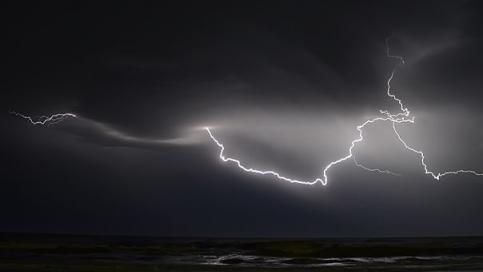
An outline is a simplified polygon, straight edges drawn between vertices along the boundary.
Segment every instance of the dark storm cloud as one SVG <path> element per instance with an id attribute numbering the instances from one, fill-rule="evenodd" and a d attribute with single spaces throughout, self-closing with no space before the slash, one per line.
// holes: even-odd
<path id="1" fill-rule="evenodd" d="M 477 1 L 426 1 L 410 4 L 404 1 L 333 1 L 183 2 L 178 3 L 117 5 L 43 5 L 11 8 L 8 33 L 10 48 L 6 62 L 10 70 L 1 104 L 5 111 L 2 121 L 8 129 L 2 134 L 3 168 L 2 206 L 5 218 L 0 225 L 1 230 L 124 233 L 146 233 L 168 235 L 381 235 L 481 234 L 483 219 L 478 210 L 483 181 L 471 176 L 450 177 L 437 183 L 423 174 L 419 158 L 398 145 L 387 125 L 373 125 L 364 133 L 368 141 L 356 147 L 357 159 L 372 167 L 391 168 L 403 175 L 395 177 L 365 172 L 348 162 L 330 170 L 329 186 L 302 187 L 242 173 L 232 166 L 219 162 L 217 149 L 199 128 L 209 125 L 229 148 L 228 153 L 256 166 L 278 169 L 288 176 L 312 179 L 319 176 L 327 163 L 344 155 L 351 140 L 357 136 L 356 125 L 378 114 L 379 109 L 397 110 L 397 105 L 385 95 L 387 77 L 396 63 L 385 55 L 385 38 L 390 37 L 391 52 L 406 57 L 406 65 L 399 67 L 393 84 L 398 94 L 416 115 L 416 123 L 400 129 L 410 143 L 427 152 L 429 164 L 435 169 L 473 168 L 481 170 L 483 136 L 480 86 L 482 38 L 480 8 Z M 75 112 L 82 117 L 48 128 L 32 127 L 8 114 L 9 109 L 26 113 Z"/>

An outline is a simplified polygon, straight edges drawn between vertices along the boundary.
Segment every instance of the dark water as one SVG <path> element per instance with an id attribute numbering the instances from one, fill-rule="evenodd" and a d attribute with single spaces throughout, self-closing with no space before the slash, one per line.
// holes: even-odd
<path id="1" fill-rule="evenodd" d="M 343 271 L 347 270 L 364 271 L 483 271 L 483 237 L 433 238 L 403 238 L 369 239 L 358 238 L 334 239 L 224 239 L 100 236 L 0 234 L 0 271 Z"/>

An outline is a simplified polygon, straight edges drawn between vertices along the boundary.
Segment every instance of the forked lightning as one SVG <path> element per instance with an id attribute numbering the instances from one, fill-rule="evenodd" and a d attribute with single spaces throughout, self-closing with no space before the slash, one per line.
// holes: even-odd
<path id="1" fill-rule="evenodd" d="M 229 162 L 234 164 L 240 169 L 246 172 L 255 174 L 272 176 L 279 180 L 306 185 L 313 185 L 320 182 L 323 185 L 327 185 L 328 179 L 328 172 L 331 167 L 346 161 L 352 158 L 355 165 L 365 170 L 373 172 L 395 175 L 400 175 L 385 169 L 370 168 L 363 165 L 357 161 L 352 151 L 358 143 L 364 141 L 363 132 L 364 128 L 369 125 L 378 122 L 388 122 L 391 126 L 397 138 L 404 148 L 412 152 L 417 154 L 420 158 L 422 166 L 426 175 L 428 175 L 437 180 L 446 175 L 469 174 L 483 176 L 483 174 L 472 170 L 457 170 L 438 173 L 430 171 L 425 161 L 425 156 L 423 152 L 412 147 L 403 139 L 397 129 L 397 125 L 403 123 L 414 123 L 414 117 L 400 98 L 393 94 L 391 87 L 391 82 L 394 77 L 399 64 L 396 64 L 388 77 L 386 84 L 386 95 L 399 104 L 400 112 L 393 114 L 387 110 L 378 111 L 383 115 L 366 121 L 356 127 L 359 134 L 350 144 L 346 155 L 338 159 L 331 162 L 323 168 L 322 176 L 318 177 L 311 181 L 300 180 L 286 177 L 273 170 L 262 170 L 246 166 L 239 160 L 229 157 L 224 154 L 225 150 L 225 146 L 215 137 L 212 131 L 208 126 L 204 128 L 210 138 L 216 145 L 219 149 L 219 158 L 224 162 Z M 51 125 L 62 121 L 68 118 L 75 118 L 77 114 L 69 113 L 62 113 L 49 116 L 42 116 L 35 118 L 15 112 L 10 113 L 27 120 L 34 125 Z M 388 58 L 395 59 L 401 64 L 405 63 L 404 57 L 391 54 L 387 38 L 386 40 L 386 54 Z"/>
<path id="2" fill-rule="evenodd" d="M 11 114 L 15 115 L 27 120 L 33 125 L 47 125 L 47 126 L 55 124 L 64 120 L 68 118 L 76 118 L 77 116 L 76 114 L 70 113 L 63 113 L 55 114 L 48 116 L 40 116 L 36 118 L 31 117 L 14 111 L 10 111 Z"/>
<path id="3" fill-rule="evenodd" d="M 377 117 L 366 121 L 356 127 L 359 133 L 359 137 L 352 141 L 348 150 L 348 155 L 331 162 L 323 169 L 322 176 L 317 178 L 312 181 L 305 181 L 284 177 L 277 172 L 272 170 L 259 170 L 245 166 L 238 160 L 224 155 L 225 147 L 213 134 L 209 127 L 205 127 L 205 129 L 212 140 L 219 148 L 219 156 L 222 161 L 235 163 L 239 168 L 246 172 L 264 175 L 270 175 L 275 177 L 280 180 L 307 185 L 313 185 L 319 182 L 323 185 L 327 184 L 328 180 L 327 171 L 333 166 L 352 158 L 356 166 L 369 171 L 388 174 L 399 175 L 387 170 L 369 168 L 359 163 L 355 158 L 353 151 L 356 144 L 364 140 L 363 135 L 363 129 L 369 124 L 377 122 L 390 122 L 397 138 L 403 145 L 406 149 L 419 155 L 421 159 L 421 163 L 426 174 L 431 176 L 437 180 L 446 175 L 463 174 L 463 173 L 483 176 L 483 174 L 472 170 L 458 170 L 439 173 L 435 173 L 429 170 L 425 162 L 425 157 L 423 152 L 415 149 L 407 144 L 405 140 L 401 136 L 397 130 L 396 124 L 403 123 L 414 123 L 414 116 L 411 117 L 409 109 L 405 106 L 401 99 L 392 93 L 391 82 L 393 79 L 398 65 L 395 65 L 386 83 L 387 88 L 386 91 L 387 96 L 397 102 L 400 108 L 400 113 L 394 114 L 387 110 L 382 110 L 378 111 L 385 117 Z M 404 65 L 405 61 L 402 56 L 392 55 L 388 45 L 388 39 L 386 39 L 386 54 L 388 58 L 394 58 Z"/>

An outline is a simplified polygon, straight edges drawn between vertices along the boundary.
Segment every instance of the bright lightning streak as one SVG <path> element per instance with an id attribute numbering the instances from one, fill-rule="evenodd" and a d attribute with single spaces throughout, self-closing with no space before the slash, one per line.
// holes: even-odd
<path id="1" fill-rule="evenodd" d="M 224 153 L 225 148 L 223 144 L 218 141 L 213 135 L 209 127 L 204 127 L 210 137 L 216 145 L 220 148 L 219 157 L 222 161 L 235 163 L 239 168 L 246 172 L 264 175 L 268 175 L 275 176 L 277 179 L 293 183 L 297 183 L 307 185 L 312 185 L 320 181 L 320 182 L 324 183 L 324 181 L 319 178 L 313 181 L 303 181 L 289 178 L 282 176 L 278 173 L 272 170 L 259 170 L 247 167 L 243 165 L 239 160 L 231 158 L 225 156 Z"/>
<path id="2" fill-rule="evenodd" d="M 41 116 L 36 119 L 35 119 L 31 117 L 17 112 L 11 111 L 10 112 L 10 113 L 16 116 L 18 116 L 29 121 L 32 125 L 45 125 L 49 126 L 55 124 L 64 120 L 68 118 L 75 118 L 78 116 L 72 113 L 63 113 L 55 114 L 48 116 Z"/>
<path id="3" fill-rule="evenodd" d="M 398 103 L 401 112 L 396 114 L 392 114 L 387 110 L 378 111 L 386 117 L 377 117 L 366 121 L 356 127 L 359 133 L 359 137 L 353 140 L 350 145 L 347 155 L 329 163 L 323 170 L 323 177 L 310 181 L 305 181 L 284 177 L 277 172 L 272 170 L 259 170 L 245 166 L 238 160 L 224 155 L 225 147 L 213 134 L 209 127 L 204 127 L 212 141 L 219 147 L 219 158 L 225 162 L 231 162 L 235 164 L 241 169 L 246 172 L 264 175 L 270 175 L 275 177 L 280 180 L 307 185 L 313 185 L 319 182 L 323 185 L 327 184 L 328 178 L 327 173 L 331 167 L 341 163 L 352 158 L 356 166 L 368 171 L 396 175 L 400 175 L 387 170 L 383 170 L 375 168 L 369 168 L 359 163 L 354 157 L 353 150 L 356 144 L 363 141 L 363 129 L 368 125 L 377 122 L 383 122 L 387 121 L 392 123 L 392 127 L 396 136 L 406 149 L 418 154 L 421 158 L 421 163 L 426 174 L 431 175 L 434 179 L 439 180 L 441 176 L 460 174 L 465 173 L 479 176 L 483 176 L 483 174 L 472 170 L 462 170 L 450 171 L 436 174 L 428 170 L 428 166 L 426 165 L 424 153 L 409 146 L 402 138 L 396 128 L 396 124 L 403 123 L 414 123 L 414 116 L 410 117 L 410 111 L 404 104 L 402 100 L 392 93 L 391 82 L 393 79 L 397 68 L 397 64 L 392 71 L 386 83 L 387 88 L 386 91 L 387 96 Z M 387 57 L 397 59 L 401 64 L 405 63 L 404 57 L 390 54 L 390 50 L 388 44 L 389 38 L 385 39 L 386 49 L 386 53 Z"/>

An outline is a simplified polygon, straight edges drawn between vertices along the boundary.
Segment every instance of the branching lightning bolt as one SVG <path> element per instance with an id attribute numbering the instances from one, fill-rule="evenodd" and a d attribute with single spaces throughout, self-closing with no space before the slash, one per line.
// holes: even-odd
<path id="1" fill-rule="evenodd" d="M 394 124 L 393 122 L 392 126 L 395 133 L 400 142 L 402 143 L 405 148 L 419 155 L 421 159 L 421 163 L 425 172 L 426 175 L 431 175 L 434 179 L 438 180 L 442 177 L 448 175 L 453 175 L 467 173 L 465 174 L 470 174 L 479 176 L 483 176 L 483 174 L 473 170 L 466 170 L 462 169 L 453 171 L 448 171 L 440 173 L 435 174 L 435 173 L 429 170 L 427 165 L 425 162 L 425 157 L 423 152 L 416 149 L 410 146 L 403 140 L 401 136 L 397 130 L 395 122 Z"/>
<path id="2" fill-rule="evenodd" d="M 225 162 L 231 162 L 237 165 L 241 169 L 246 172 L 264 175 L 270 175 L 275 177 L 280 180 L 307 185 L 313 185 L 319 182 L 326 186 L 328 180 L 327 173 L 331 167 L 341 163 L 351 158 L 356 166 L 368 171 L 396 175 L 400 175 L 391 171 L 375 168 L 369 168 L 359 163 L 356 159 L 353 153 L 356 144 L 363 141 L 363 129 L 368 125 L 377 122 L 390 122 L 395 134 L 398 139 L 406 149 L 419 155 L 421 159 L 421 163 L 426 175 L 431 175 L 434 179 L 439 180 L 442 176 L 460 174 L 465 173 L 479 176 L 483 176 L 483 174 L 472 170 L 458 170 L 445 172 L 436 174 L 428 169 L 423 152 L 415 149 L 407 144 L 405 140 L 401 136 L 397 130 L 396 124 L 405 123 L 414 123 L 414 116 L 411 117 L 409 109 L 405 106 L 402 100 L 392 93 L 391 84 L 398 66 L 399 65 L 395 65 L 388 78 L 386 84 L 387 88 L 386 93 L 388 97 L 397 102 L 400 108 L 400 112 L 396 114 L 392 114 L 387 110 L 382 110 L 378 111 L 385 117 L 377 117 L 367 120 L 356 127 L 359 133 L 359 137 L 353 140 L 349 147 L 347 155 L 329 163 L 323 170 L 322 177 L 317 178 L 312 181 L 304 181 L 286 177 L 273 170 L 258 170 L 244 165 L 238 160 L 224 155 L 225 148 L 223 144 L 215 137 L 209 127 L 204 127 L 212 141 L 219 147 L 219 158 Z M 392 58 L 397 60 L 402 64 L 406 63 L 402 56 L 392 55 L 388 44 L 389 38 L 385 39 L 386 49 L 386 54 L 388 58 Z"/>
<path id="3" fill-rule="evenodd" d="M 452 171 L 441 172 L 436 174 L 432 171 L 428 170 L 428 166 L 425 162 L 425 156 L 423 152 L 412 147 L 408 145 L 398 132 L 396 125 L 398 123 L 406 123 L 404 122 L 414 123 L 414 116 L 411 118 L 409 118 L 410 112 L 407 107 L 405 107 L 401 99 L 392 94 L 391 89 L 391 82 L 394 76 L 397 66 L 393 70 L 387 82 L 387 95 L 397 102 L 400 106 L 401 112 L 397 114 L 393 115 L 388 111 L 379 111 L 391 118 L 392 126 L 394 132 L 398 139 L 403 145 L 406 149 L 419 155 L 421 159 L 421 164 L 423 167 L 425 174 L 431 176 L 438 181 L 442 177 L 447 175 L 466 174 L 470 174 L 478 176 L 483 176 L 483 174 L 473 170 L 465 170 L 463 169 Z M 387 57 L 391 58 L 395 58 L 399 60 L 403 64 L 405 63 L 404 59 L 400 56 L 395 56 L 390 54 L 389 50 L 388 41 L 388 37 L 385 42 L 386 42 L 386 51 Z"/>
<path id="4" fill-rule="evenodd" d="M 71 118 L 76 118 L 77 116 L 76 114 L 70 113 L 63 113 L 55 114 L 48 116 L 41 116 L 37 118 L 34 118 L 14 111 L 10 111 L 10 113 L 14 115 L 22 118 L 27 120 L 33 125 L 45 125 L 49 126 L 60 122 L 66 119 Z"/>
<path id="5" fill-rule="evenodd" d="M 353 150 L 359 142 L 364 141 L 363 132 L 364 128 L 369 125 L 378 122 L 389 122 L 392 126 L 395 135 L 404 148 L 418 155 L 425 173 L 437 180 L 446 175 L 469 174 L 483 176 L 483 174 L 473 170 L 459 170 L 437 173 L 430 171 L 425 161 L 425 156 L 423 152 L 412 147 L 403 139 L 397 129 L 397 124 L 408 123 L 415 123 L 415 118 L 404 104 L 402 100 L 392 93 L 391 83 L 399 66 L 400 65 L 396 64 L 390 74 L 386 82 L 386 95 L 399 104 L 400 112 L 393 114 L 387 110 L 379 110 L 381 116 L 370 119 L 355 127 L 359 133 L 357 138 L 352 141 L 345 156 L 331 162 L 323 168 L 322 176 L 318 177 L 311 181 L 300 180 L 286 177 L 273 170 L 261 170 L 246 166 L 241 161 L 234 158 L 228 157 L 224 154 L 225 150 L 225 146 L 216 138 L 209 127 L 203 128 L 208 134 L 210 138 L 216 145 L 219 149 L 219 158 L 224 162 L 229 162 L 234 164 L 240 169 L 246 172 L 255 174 L 272 176 L 279 180 L 306 185 L 313 185 L 319 182 L 323 185 L 326 185 L 328 181 L 328 172 L 331 167 L 344 162 L 352 158 L 352 160 L 356 166 L 368 171 L 393 175 L 400 175 L 389 170 L 374 168 L 370 168 L 357 161 L 354 155 Z M 12 111 L 9 113 L 27 120 L 33 125 L 45 125 L 49 126 L 70 118 L 76 118 L 78 115 L 71 113 L 61 113 L 48 116 L 42 116 L 35 118 L 19 113 Z M 395 59 L 401 64 L 405 64 L 405 60 L 402 56 L 392 55 L 388 44 L 389 38 L 385 39 L 386 51 L 386 56 L 391 59 Z"/>

